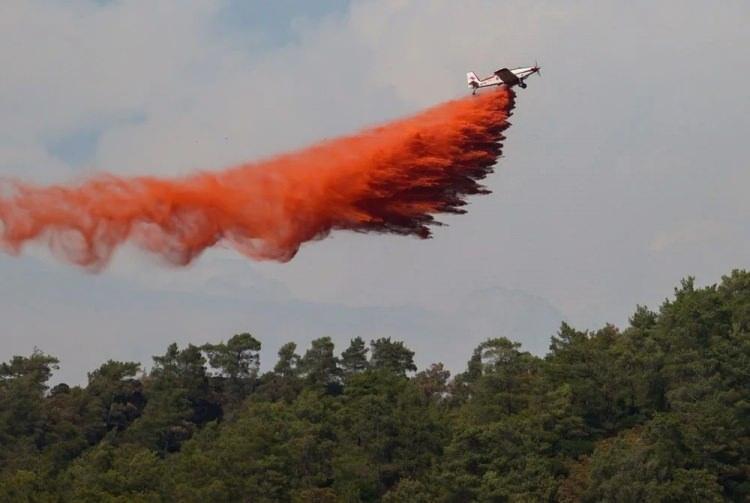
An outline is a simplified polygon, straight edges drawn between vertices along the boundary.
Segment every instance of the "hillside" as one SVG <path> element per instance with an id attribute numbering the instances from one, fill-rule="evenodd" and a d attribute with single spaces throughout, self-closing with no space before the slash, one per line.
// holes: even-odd
<path id="1" fill-rule="evenodd" d="M 466 348 L 468 362 L 465 371 L 452 377 L 439 363 L 417 372 L 412 351 L 401 342 L 385 338 L 367 342 L 354 335 L 348 348 L 335 348 L 330 338 L 316 339 L 308 349 L 290 343 L 282 347 L 272 372 L 258 373 L 261 342 L 246 332 L 223 342 L 181 348 L 172 343 L 145 373 L 137 363 L 109 361 L 89 373 L 87 386 L 48 385 L 58 360 L 40 351 L 0 365 L 0 501 L 27 502 L 78 501 L 216 501 L 291 502 L 382 501 L 386 502 L 609 501 L 747 501 L 750 497 L 750 272 L 734 271 L 715 285 L 697 289 L 692 279 L 685 280 L 657 311 L 638 306 L 624 329 L 609 325 L 593 331 L 580 331 L 564 323 L 552 338 L 546 358 L 536 357 L 506 338 L 489 339 L 476 348 Z"/>

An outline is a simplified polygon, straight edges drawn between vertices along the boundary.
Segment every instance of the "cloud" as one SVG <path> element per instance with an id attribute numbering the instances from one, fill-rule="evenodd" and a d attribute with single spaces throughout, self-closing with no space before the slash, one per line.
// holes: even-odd
<path id="1" fill-rule="evenodd" d="M 750 127 L 746 83 L 749 79 L 750 34 L 745 27 L 750 10 L 748 2 L 574 3 L 511 1 L 429 2 L 387 1 L 354 2 L 347 8 L 292 22 L 300 13 L 288 11 L 284 38 L 238 37 L 237 27 L 224 25 L 230 3 L 205 1 L 153 2 L 130 0 L 105 3 L 10 0 L 0 3 L 0 64 L 6 69 L 0 82 L 0 175 L 17 175 L 41 181 L 69 179 L 100 168 L 125 173 L 173 174 L 221 166 L 293 148 L 417 110 L 426 105 L 465 93 L 464 72 L 490 73 L 500 65 L 521 65 L 538 58 L 544 74 L 521 93 L 498 171 L 487 181 L 495 195 L 470 201 L 469 214 L 453 218 L 429 241 L 343 234 L 303 249 L 291 264 L 227 265 L 221 252 L 210 252 L 180 281 L 180 291 L 198 296 L 203 287 L 230 279 L 242 288 L 266 281 L 283 285 L 283 294 L 267 284 L 256 295 L 282 302 L 324 303 L 353 309 L 414 307 L 443 320 L 453 312 L 457 335 L 474 320 L 454 308 L 475 292 L 495 288 L 524 291 L 581 327 L 625 321 L 635 303 L 657 305 L 683 275 L 693 274 L 709 280 L 733 267 L 748 267 L 749 243 L 742 230 L 750 214 L 746 193 L 745 133 Z M 170 297 L 171 274 L 128 251 L 119 254 L 104 278 Z M 91 129 L 98 135 L 84 161 L 62 154 L 54 145 Z M 105 315 L 88 325 L 59 305 L 57 322 L 82 332 L 114 333 Z M 102 346 L 126 340 L 130 319 L 123 316 L 117 336 L 103 335 Z M 1 314 L 21 327 L 36 316 L 20 308 Z M 25 259 L 0 258 L 0 275 L 20 266 Z M 168 319 L 151 311 L 146 319 L 166 329 Z M 406 342 L 431 348 L 425 335 L 415 335 Z M 14 301 L 33 306 L 35 294 L 28 292 Z M 501 295 L 485 309 L 515 303 Z M 158 335 L 149 332 L 163 347 L 174 334 Z M 304 318 L 318 327 L 327 326 L 320 319 Z M 491 236 L 478 232 L 490 226 Z"/>
<path id="2" fill-rule="evenodd" d="M 693 246 L 698 243 L 703 244 L 721 242 L 731 238 L 732 234 L 740 230 L 726 223 L 709 220 L 699 220 L 680 224 L 673 229 L 663 232 L 654 237 L 650 245 L 651 250 L 658 253 L 663 253 L 668 252 L 676 247 L 686 247 Z"/>
<path id="3" fill-rule="evenodd" d="M 190 64 L 213 46 L 208 42 L 204 19 L 209 18 L 216 9 L 210 2 L 192 1 L 155 4 L 140 0 L 101 4 L 85 1 L 63 2 L 11 1 L 0 4 L 0 64 L 6 70 L 0 84 L 0 146 L 11 150 L 33 141 L 37 150 L 44 150 L 49 142 L 84 129 L 129 121 L 132 116 L 157 106 L 161 96 L 169 96 L 178 88 L 190 69 Z M 32 177 L 41 178 L 43 173 L 55 178 L 46 164 L 36 163 L 33 156 L 21 165 Z M 5 170 L 7 157 L 0 159 Z"/>

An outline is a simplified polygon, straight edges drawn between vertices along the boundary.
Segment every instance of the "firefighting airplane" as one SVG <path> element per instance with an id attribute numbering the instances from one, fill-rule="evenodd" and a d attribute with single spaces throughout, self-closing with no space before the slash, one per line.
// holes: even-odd
<path id="1" fill-rule="evenodd" d="M 472 94 L 476 93 L 477 89 L 486 87 L 503 85 L 510 88 L 516 85 L 522 88 L 526 88 L 525 79 L 531 75 L 536 73 L 541 75 L 539 66 L 536 64 L 532 67 L 524 67 L 512 69 L 504 68 L 497 70 L 493 75 L 480 80 L 474 72 L 468 72 L 467 77 L 468 87 L 472 90 Z"/>

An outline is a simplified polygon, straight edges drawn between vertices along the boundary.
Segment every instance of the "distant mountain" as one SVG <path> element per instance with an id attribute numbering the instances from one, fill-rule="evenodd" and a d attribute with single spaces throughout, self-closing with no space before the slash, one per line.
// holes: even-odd
<path id="1" fill-rule="evenodd" d="M 544 354 L 563 317 L 548 301 L 519 290 L 488 288 L 477 291 L 465 298 L 457 298 L 451 308 L 428 309 L 414 305 L 353 307 L 335 303 L 314 302 L 296 299 L 280 284 L 246 267 L 232 274 L 188 276 L 182 271 L 159 273 L 150 282 L 148 278 L 127 279 L 127 275 L 93 275 L 29 258 L 15 259 L 3 258 L 0 265 L 4 285 L 0 291 L 0 317 L 3 321 L 1 361 L 15 354 L 28 354 L 35 346 L 61 359 L 61 368 L 53 379 L 79 383 L 85 380 L 85 372 L 107 358 L 137 360 L 150 367 L 152 355 L 158 354 L 169 341 L 198 344 L 228 338 L 239 332 L 251 332 L 262 342 L 261 365 L 265 369 L 275 361 L 278 347 L 292 340 L 304 349 L 315 337 L 331 336 L 340 352 L 355 335 L 368 340 L 383 337 L 404 340 L 417 354 L 417 364 L 421 367 L 440 360 L 454 372 L 464 370 L 472 348 L 487 338 L 503 336 L 523 343 L 523 348 L 539 355 Z"/>

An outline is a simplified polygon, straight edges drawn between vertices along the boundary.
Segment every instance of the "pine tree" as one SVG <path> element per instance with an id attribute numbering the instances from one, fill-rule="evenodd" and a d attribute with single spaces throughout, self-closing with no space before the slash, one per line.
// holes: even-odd
<path id="1" fill-rule="evenodd" d="M 364 340 L 360 337 L 356 337 L 350 340 L 350 345 L 341 355 L 341 367 L 345 376 L 350 376 L 365 371 L 368 367 L 367 354 L 369 350 L 366 346 Z"/>

